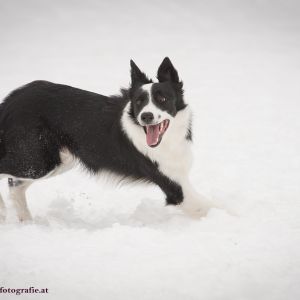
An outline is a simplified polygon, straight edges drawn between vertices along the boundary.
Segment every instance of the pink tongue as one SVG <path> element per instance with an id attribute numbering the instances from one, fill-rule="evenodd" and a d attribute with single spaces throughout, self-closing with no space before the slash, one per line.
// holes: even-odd
<path id="1" fill-rule="evenodd" d="M 149 146 L 156 145 L 158 141 L 159 133 L 159 125 L 150 125 L 149 127 L 148 125 L 146 136 L 147 143 Z"/>

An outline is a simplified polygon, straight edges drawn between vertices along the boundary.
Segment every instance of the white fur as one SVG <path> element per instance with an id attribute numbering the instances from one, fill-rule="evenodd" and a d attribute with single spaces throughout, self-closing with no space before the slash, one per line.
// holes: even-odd
<path id="1" fill-rule="evenodd" d="M 2 198 L 1 194 L 0 193 L 0 223 L 4 221 L 6 216 L 6 209 L 5 204 Z"/>
<path id="2" fill-rule="evenodd" d="M 11 201 L 12 201 L 17 213 L 20 222 L 29 221 L 33 220 L 32 219 L 30 212 L 27 205 L 26 196 L 25 194 L 27 189 L 32 182 L 28 181 L 23 181 L 21 185 L 10 187 L 9 192 L 9 197 Z"/>
<path id="3" fill-rule="evenodd" d="M 60 157 L 61 163 L 60 165 L 45 176 L 40 179 L 44 179 L 56 176 L 66 172 L 73 168 L 77 163 L 78 165 L 78 160 L 71 154 L 67 148 L 65 148 L 60 151 Z"/>
<path id="4" fill-rule="evenodd" d="M 169 127 L 165 133 L 160 144 L 154 148 L 147 146 L 146 137 L 142 127 L 135 124 L 129 115 L 130 103 L 128 103 L 125 108 L 121 120 L 124 131 L 137 149 L 143 154 L 159 164 L 159 170 L 165 175 L 182 186 L 184 196 L 184 200 L 181 206 L 183 210 L 191 214 L 206 214 L 208 207 L 207 201 L 202 196 L 198 195 L 190 184 L 189 173 L 192 162 L 191 142 L 185 138 L 191 121 L 191 112 L 188 106 L 184 109 L 178 112 L 175 118 L 171 118 L 170 121 Z"/>

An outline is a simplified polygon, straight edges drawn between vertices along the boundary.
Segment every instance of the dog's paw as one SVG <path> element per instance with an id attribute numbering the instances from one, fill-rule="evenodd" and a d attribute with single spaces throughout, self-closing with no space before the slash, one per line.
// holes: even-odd
<path id="1" fill-rule="evenodd" d="M 184 200 L 179 206 L 184 213 L 189 216 L 193 218 L 198 218 L 205 217 L 211 208 L 215 207 L 212 203 L 212 202 L 207 199 L 203 197 L 199 198 L 190 198 L 184 199 Z"/>

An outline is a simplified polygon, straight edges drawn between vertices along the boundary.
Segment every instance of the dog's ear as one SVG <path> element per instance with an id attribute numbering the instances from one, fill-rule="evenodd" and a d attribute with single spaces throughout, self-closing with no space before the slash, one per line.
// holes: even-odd
<path id="1" fill-rule="evenodd" d="M 147 77 L 138 67 L 134 62 L 133 60 L 130 60 L 131 72 L 131 86 L 133 86 L 141 84 L 147 84 L 152 82 L 151 80 L 147 78 Z"/>
<path id="2" fill-rule="evenodd" d="M 176 70 L 168 57 L 165 57 L 158 69 L 157 76 L 157 78 L 159 82 L 163 82 L 168 81 L 176 83 L 180 83 L 178 74 Z"/>

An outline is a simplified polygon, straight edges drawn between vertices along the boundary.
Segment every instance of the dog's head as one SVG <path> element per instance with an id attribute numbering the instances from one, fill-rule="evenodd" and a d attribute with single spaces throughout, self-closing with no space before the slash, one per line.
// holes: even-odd
<path id="1" fill-rule="evenodd" d="M 136 124 L 144 129 L 147 143 L 151 147 L 155 147 L 159 145 L 170 124 L 174 119 L 178 111 L 183 110 L 186 106 L 183 99 L 183 85 L 179 78 L 176 70 L 167 56 L 158 68 L 157 76 L 158 82 L 154 83 L 139 69 L 135 63 L 131 60 L 131 86 L 129 90 L 129 94 L 131 105 L 130 115 Z"/>

